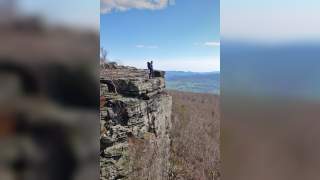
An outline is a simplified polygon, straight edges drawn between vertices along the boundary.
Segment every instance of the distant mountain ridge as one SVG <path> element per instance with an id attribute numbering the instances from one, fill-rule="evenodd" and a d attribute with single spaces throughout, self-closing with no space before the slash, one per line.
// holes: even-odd
<path id="1" fill-rule="evenodd" d="M 320 82 L 318 79 L 320 76 L 319 66 L 320 68 L 320 52 L 319 54 L 320 44 L 311 42 L 297 42 L 292 44 L 266 45 L 247 42 L 227 41 L 221 51 L 224 55 L 221 59 L 221 66 L 224 67 L 224 80 L 223 91 L 225 95 L 258 96 L 270 97 L 299 98 L 311 100 L 320 99 Z"/>
<path id="2" fill-rule="evenodd" d="M 167 88 L 171 90 L 176 90 L 190 92 L 202 93 L 219 94 L 220 92 L 220 72 L 214 71 L 216 72 L 193 72 L 187 71 L 189 72 L 181 71 L 166 71 L 166 77 L 165 75 L 166 80 Z"/>

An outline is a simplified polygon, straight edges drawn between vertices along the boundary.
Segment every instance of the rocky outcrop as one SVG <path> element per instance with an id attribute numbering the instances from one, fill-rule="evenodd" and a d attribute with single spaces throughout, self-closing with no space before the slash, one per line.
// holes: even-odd
<path id="1" fill-rule="evenodd" d="M 112 66 L 105 65 L 100 75 L 101 92 L 100 105 L 101 113 L 100 160 L 100 179 L 104 180 L 127 179 L 140 179 L 138 180 L 148 179 L 157 180 L 168 179 L 169 157 L 170 144 L 169 131 L 171 127 L 171 120 L 172 98 L 164 90 L 165 87 L 164 72 L 160 71 L 155 71 L 154 78 L 149 79 L 147 70 L 140 70 L 132 67 L 118 66 L 113 64 Z"/>

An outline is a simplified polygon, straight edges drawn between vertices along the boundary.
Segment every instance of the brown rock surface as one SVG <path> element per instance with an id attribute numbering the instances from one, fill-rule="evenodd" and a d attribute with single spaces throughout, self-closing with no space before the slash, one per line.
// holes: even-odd
<path id="1" fill-rule="evenodd" d="M 103 103 L 100 108 L 101 112 L 100 163 L 100 179 L 104 180 L 123 179 L 153 179 L 155 180 L 168 179 L 169 157 L 170 144 L 169 131 L 171 128 L 171 120 L 172 98 L 164 91 L 165 85 L 164 72 L 156 71 L 157 76 L 149 80 L 147 71 L 125 66 L 114 65 L 105 65 L 100 74 L 100 78 L 101 88 L 100 86 L 101 100 Z"/>

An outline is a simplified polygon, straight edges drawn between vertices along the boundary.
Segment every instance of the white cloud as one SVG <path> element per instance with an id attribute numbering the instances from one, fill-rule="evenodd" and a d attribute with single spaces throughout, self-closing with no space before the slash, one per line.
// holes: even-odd
<path id="1" fill-rule="evenodd" d="M 100 0 L 100 10 L 102 14 L 111 13 L 109 12 L 116 11 L 126 11 L 132 9 L 139 9 L 154 10 L 158 10 L 163 9 L 170 5 L 174 5 L 175 4 L 175 0 Z"/>
<path id="2" fill-rule="evenodd" d="M 216 46 L 214 47 L 219 46 L 220 46 L 220 42 L 205 42 L 204 45 L 207 46 Z"/>
<path id="3" fill-rule="evenodd" d="M 215 47 L 219 47 L 220 46 L 220 42 L 213 41 L 209 41 L 204 43 L 199 43 L 197 42 L 192 45 L 196 46 L 206 46 Z"/>
<path id="4" fill-rule="evenodd" d="M 137 48 L 141 48 L 152 49 L 156 49 L 159 47 L 155 45 L 143 45 L 139 44 L 139 45 L 134 46 Z"/>

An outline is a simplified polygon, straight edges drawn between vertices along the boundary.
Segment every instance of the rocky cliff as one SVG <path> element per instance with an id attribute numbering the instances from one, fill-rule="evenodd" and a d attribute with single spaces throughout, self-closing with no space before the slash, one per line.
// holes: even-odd
<path id="1" fill-rule="evenodd" d="M 125 179 L 148 179 L 157 180 L 168 179 L 169 165 L 170 141 L 169 132 L 171 128 L 171 120 L 172 98 L 164 90 L 165 87 L 164 72 L 160 71 L 155 71 L 153 79 L 148 79 L 148 71 L 129 67 L 104 64 L 100 76 L 100 91 L 101 95 L 100 100 L 101 117 L 100 154 L 100 179 L 104 180 Z"/>

